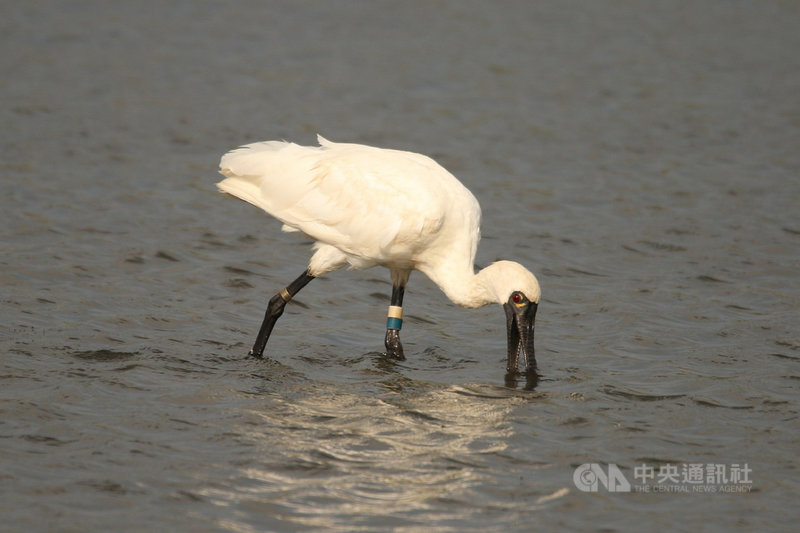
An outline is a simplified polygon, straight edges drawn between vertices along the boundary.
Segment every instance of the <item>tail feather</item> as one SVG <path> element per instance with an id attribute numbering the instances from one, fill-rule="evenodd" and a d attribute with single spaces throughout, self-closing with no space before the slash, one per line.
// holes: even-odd
<path id="1" fill-rule="evenodd" d="M 230 195 L 257 206 L 259 205 L 261 194 L 257 176 L 241 176 L 231 173 L 229 169 L 224 169 L 220 171 L 227 178 L 217 183 L 217 187 L 219 191 Z"/>
<path id="2" fill-rule="evenodd" d="M 291 224 L 286 218 L 286 210 L 297 203 L 309 190 L 315 174 L 313 169 L 317 154 L 322 148 L 300 146 L 296 144 L 283 141 L 265 141 L 246 145 L 222 155 L 219 172 L 227 178 L 217 184 L 218 189 L 264 210 L 286 223 Z"/>

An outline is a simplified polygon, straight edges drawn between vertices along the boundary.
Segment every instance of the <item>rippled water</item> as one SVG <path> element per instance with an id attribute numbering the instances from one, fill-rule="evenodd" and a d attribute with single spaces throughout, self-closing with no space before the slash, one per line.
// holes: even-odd
<path id="1" fill-rule="evenodd" d="M 0 412 L 0 515 L 8 531 L 168 530 L 193 531 L 388 530 L 632 530 L 636 529 L 789 530 L 796 519 L 798 417 L 800 266 L 799 8 L 788 2 L 608 2 L 415 3 L 179 2 L 19 2 L 0 7 L 2 201 Z M 388 362 L 381 353 L 390 285 L 386 271 L 339 272 L 313 282 L 286 309 L 262 362 L 245 357 L 270 296 L 304 270 L 309 246 L 252 207 L 215 193 L 218 155 L 241 143 L 280 137 L 311 144 L 317 131 L 330 138 L 413 150 L 433 155 L 475 192 L 485 212 L 479 265 L 501 257 L 519 260 L 537 273 L 545 292 L 537 319 L 538 382 L 504 381 L 504 316 L 500 309 L 463 310 L 453 305 L 422 275 L 414 274 L 405 295 L 404 363 Z M 638 466 L 748 465 L 751 483 L 747 494 L 582 492 L 572 476 L 583 463 L 616 464 L 632 483 Z"/>

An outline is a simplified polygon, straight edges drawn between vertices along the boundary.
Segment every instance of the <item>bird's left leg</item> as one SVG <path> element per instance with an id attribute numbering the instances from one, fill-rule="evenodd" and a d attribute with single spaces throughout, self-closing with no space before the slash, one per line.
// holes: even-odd
<path id="1" fill-rule="evenodd" d="M 250 355 L 260 358 L 262 357 L 268 339 L 276 322 L 283 312 L 286 304 L 289 300 L 315 277 L 306 270 L 304 273 L 277 294 L 270 299 L 262 324 Z"/>
<path id="2" fill-rule="evenodd" d="M 385 345 L 388 356 L 398 360 L 405 360 L 402 345 L 399 338 L 399 331 L 402 326 L 402 304 L 404 292 L 404 285 L 393 285 L 391 301 L 388 312 L 387 323 L 387 329 L 385 339 Z"/>

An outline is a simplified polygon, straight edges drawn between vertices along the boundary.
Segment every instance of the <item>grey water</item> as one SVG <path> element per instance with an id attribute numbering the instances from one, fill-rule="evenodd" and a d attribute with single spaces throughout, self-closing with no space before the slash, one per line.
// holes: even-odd
<path id="1" fill-rule="evenodd" d="M 31 0 L 0 5 L 0 220 L 0 524 L 3 531 L 473 531 L 794 530 L 797 521 L 800 359 L 800 4 L 780 1 L 306 2 L 124 2 Z M 420 273 L 413 274 L 405 296 L 404 363 L 386 360 L 382 344 L 391 286 L 386 271 L 337 272 L 309 284 L 287 308 L 261 361 L 246 357 L 269 298 L 305 269 L 310 244 L 253 207 L 216 193 L 218 156 L 239 144 L 272 138 L 314 144 L 316 132 L 331 139 L 416 151 L 435 158 L 472 189 L 484 209 L 478 266 L 506 257 L 536 271 L 544 291 L 535 329 L 539 379 L 506 381 L 504 316 L 501 308 L 460 309 Z M 631 487 L 614 485 L 616 467 Z"/>

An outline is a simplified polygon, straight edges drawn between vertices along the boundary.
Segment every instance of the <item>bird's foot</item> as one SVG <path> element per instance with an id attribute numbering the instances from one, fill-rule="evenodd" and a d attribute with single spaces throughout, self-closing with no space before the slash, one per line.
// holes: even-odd
<path id="1" fill-rule="evenodd" d="M 405 358 L 402 345 L 399 338 L 399 330 L 395 329 L 386 329 L 385 345 L 388 357 L 401 361 L 405 360 Z"/>

